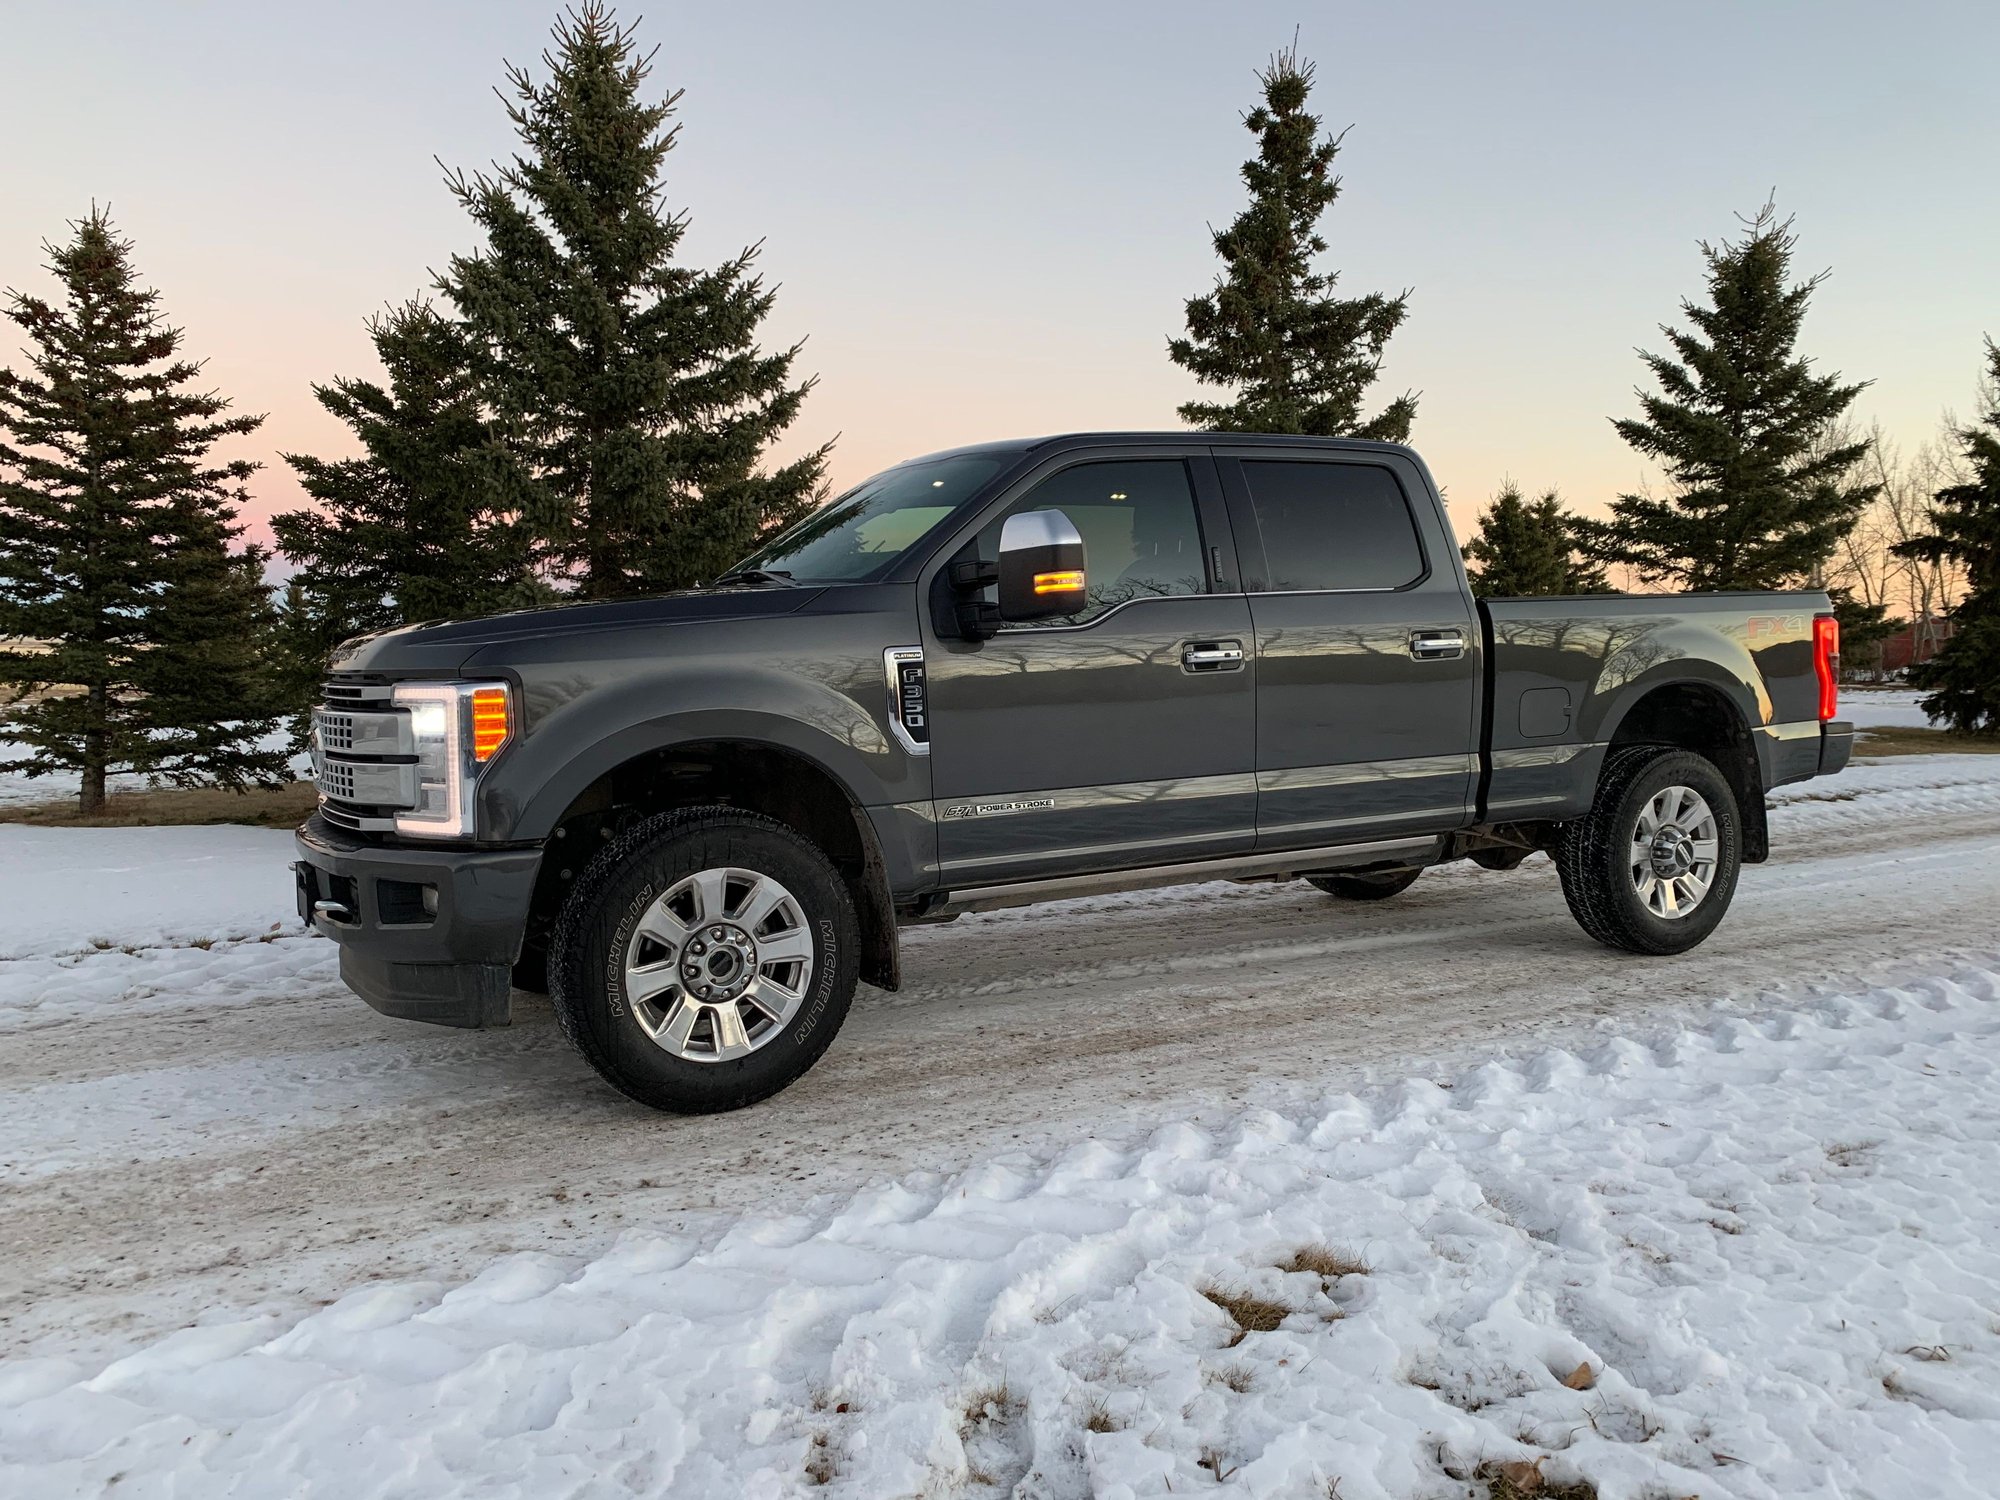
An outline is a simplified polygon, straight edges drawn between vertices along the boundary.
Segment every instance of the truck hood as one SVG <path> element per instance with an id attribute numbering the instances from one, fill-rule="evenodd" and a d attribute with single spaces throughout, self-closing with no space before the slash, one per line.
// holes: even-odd
<path id="1" fill-rule="evenodd" d="M 405 676 L 419 673 L 456 675 L 467 660 L 480 650 L 518 640 L 784 615 L 802 610 L 825 590 L 802 586 L 775 588 L 746 587 L 712 591 L 691 591 L 634 599 L 546 606 L 465 620 L 419 623 L 348 640 L 334 651 L 331 662 L 332 670 Z"/>

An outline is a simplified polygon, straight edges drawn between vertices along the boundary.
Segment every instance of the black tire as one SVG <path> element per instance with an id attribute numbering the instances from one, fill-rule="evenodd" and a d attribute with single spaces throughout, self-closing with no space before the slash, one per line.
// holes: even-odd
<path id="1" fill-rule="evenodd" d="M 1393 897 L 1408 889 L 1422 873 L 1421 867 L 1378 872 L 1305 876 L 1308 883 L 1320 891 L 1340 899 L 1359 901 L 1378 901 Z"/>
<path id="2" fill-rule="evenodd" d="M 1639 954 L 1664 955 L 1688 951 L 1703 941 L 1724 918 L 1736 887 L 1741 859 L 1741 822 L 1737 801 L 1727 780 L 1712 762 L 1697 753 L 1643 744 L 1612 750 L 1602 767 L 1592 807 L 1586 815 L 1563 826 L 1555 855 L 1564 896 L 1573 916 L 1586 933 L 1607 946 Z M 1698 904 L 1684 915 L 1670 918 L 1654 914 L 1640 894 L 1632 874 L 1632 848 L 1641 813 L 1661 792 L 1678 785 L 1698 792 L 1715 816 L 1717 851 L 1713 878 Z"/>
<path id="3" fill-rule="evenodd" d="M 807 1071 L 829 1047 L 849 1008 L 858 975 L 858 925 L 848 887 L 822 852 L 782 823 L 738 809 L 715 806 L 672 811 L 637 824 L 601 851 L 584 871 L 558 916 L 549 951 L 550 1000 L 563 1031 L 601 1077 L 632 1099 L 662 1111 L 689 1114 L 720 1112 L 745 1107 L 780 1091 Z M 681 1057 L 655 1041 L 635 1016 L 625 992 L 625 959 L 635 926 L 659 897 L 693 874 L 721 867 L 766 874 L 794 897 L 812 941 L 813 967 L 802 1005 L 773 1035 L 744 1056 L 716 1062 Z"/>
<path id="4" fill-rule="evenodd" d="M 1515 847 L 1491 847 L 1473 850 L 1467 857 L 1478 867 L 1492 872 L 1509 872 L 1518 868 L 1534 851 Z"/>

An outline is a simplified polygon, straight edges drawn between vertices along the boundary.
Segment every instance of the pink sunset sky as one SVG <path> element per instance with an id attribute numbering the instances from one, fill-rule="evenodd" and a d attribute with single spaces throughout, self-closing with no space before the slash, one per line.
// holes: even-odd
<path id="1" fill-rule="evenodd" d="M 1633 412 L 1639 347 L 1701 286 L 1696 241 L 1728 236 L 1773 188 L 1800 235 L 1799 272 L 1832 271 L 1805 324 L 1805 352 L 1869 387 L 1856 411 L 1908 448 L 1933 436 L 1944 409 L 1970 410 L 1984 333 L 2000 334 L 1992 86 L 2000 13 L 1993 4 L 1335 5 L 1293 4 L 655 5 L 642 12 L 659 90 L 686 88 L 667 198 L 693 215 L 685 253 L 703 263 L 762 238 L 765 274 L 782 286 L 768 341 L 808 340 L 802 366 L 821 378 L 788 449 L 834 437 L 837 487 L 910 454 L 987 438 L 1082 428 L 1168 427 L 1194 387 L 1164 354 L 1184 300 L 1214 277 L 1206 229 L 1238 211 L 1254 68 L 1294 34 L 1320 67 L 1316 106 L 1345 141 L 1345 192 L 1323 226 L 1345 290 L 1414 291 L 1379 389 L 1422 392 L 1414 439 L 1446 487 L 1463 530 L 1507 476 L 1592 511 L 1647 476 L 1606 418 Z M 279 452 L 349 452 L 348 433 L 313 402 L 312 382 L 374 371 L 363 318 L 424 288 L 429 268 L 476 242 L 437 165 L 482 168 L 513 144 L 494 88 L 505 60 L 534 61 L 555 12 L 548 0 L 448 4 L 28 3 L 9 5 L 0 57 L 0 114 L 8 147 L 0 214 L 0 286 L 47 290 L 40 246 L 96 201 L 106 203 L 216 388 L 268 422 L 234 449 L 267 465 L 253 483 L 253 527 L 303 498 Z M 0 364 L 17 361 L 17 329 L 0 323 Z"/>

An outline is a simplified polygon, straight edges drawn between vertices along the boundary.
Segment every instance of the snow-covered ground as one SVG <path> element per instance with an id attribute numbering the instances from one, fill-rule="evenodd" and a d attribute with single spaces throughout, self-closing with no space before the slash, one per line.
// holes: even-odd
<path id="1" fill-rule="evenodd" d="M 1453 867 L 1381 907 L 1338 906 L 1300 886 L 1208 886 L 997 914 L 909 933 L 906 991 L 864 995 L 827 1061 L 796 1089 L 748 1114 L 692 1121 L 651 1117 L 607 1094 L 528 1000 L 511 1031 L 469 1035 L 382 1021 L 338 987 L 326 943 L 296 933 L 281 835 L 252 830 L 0 831 L 0 1342 L 0 1492 L 9 1495 L 1157 1495 L 1464 1496 L 1481 1464 L 1530 1463 L 1608 1496 L 1992 1495 L 2000 1445 L 2000 757 L 1908 757 L 1779 793 L 1772 863 L 1746 871 L 1735 912 L 1704 948 L 1677 961 L 1621 958 L 1580 938 L 1542 860 L 1506 877 Z M 1275 1327 L 1245 1333 L 1207 1292 L 1261 1298 Z M 1346 1274 L 1284 1269 L 1302 1251 L 1352 1261 Z"/>
<path id="2" fill-rule="evenodd" d="M 1839 716 L 1860 728 L 1934 728 L 1929 717 L 1917 704 L 1928 694 L 1917 690 L 1898 688 L 1863 688 L 1847 686 L 1840 689 Z"/>
<path id="3" fill-rule="evenodd" d="M 17 743 L 0 736 L 0 807 L 45 803 L 75 796 L 80 786 L 80 778 L 74 773 L 55 773 L 31 778 L 14 769 L 27 758 L 27 751 Z M 148 784 L 144 775 L 120 774 L 107 779 L 107 789 L 113 792 L 145 790 Z M 259 749 L 281 749 L 289 742 L 289 731 L 280 731 L 259 741 Z M 290 763 L 294 775 L 305 775 L 309 762 L 304 755 L 295 755 Z"/>

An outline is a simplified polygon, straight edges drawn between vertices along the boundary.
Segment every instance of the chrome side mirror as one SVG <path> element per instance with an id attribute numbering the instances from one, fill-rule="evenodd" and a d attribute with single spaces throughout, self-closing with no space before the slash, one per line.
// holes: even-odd
<path id="1" fill-rule="evenodd" d="M 1024 622 L 1076 614 L 1087 606 L 1087 572 L 1085 547 L 1078 529 L 1065 513 L 1054 508 L 1016 513 L 1004 522 L 1000 537 L 998 571 L 998 608 L 1003 621 Z"/>

